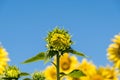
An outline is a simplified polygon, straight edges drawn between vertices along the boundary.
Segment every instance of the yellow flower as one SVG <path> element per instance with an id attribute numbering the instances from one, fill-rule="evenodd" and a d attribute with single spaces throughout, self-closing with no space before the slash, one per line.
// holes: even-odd
<path id="1" fill-rule="evenodd" d="M 71 37 L 68 33 L 68 32 L 63 29 L 55 28 L 53 31 L 49 32 L 47 38 L 46 36 L 47 46 L 50 50 L 51 49 L 58 51 L 61 50 L 65 50 L 70 47 L 71 43 L 72 45 Z"/>
<path id="2" fill-rule="evenodd" d="M 118 73 L 115 69 L 110 67 L 111 66 L 106 66 L 108 67 L 102 67 L 98 68 L 98 72 L 104 79 L 105 80 L 118 80 Z"/>
<path id="3" fill-rule="evenodd" d="M 91 62 L 89 62 L 85 59 L 83 59 L 81 63 L 78 65 L 78 69 L 80 70 L 87 75 L 91 76 L 92 75 L 96 73 L 96 66 Z"/>
<path id="4" fill-rule="evenodd" d="M 5 69 L 6 65 L 7 67 L 7 62 L 9 61 L 8 54 L 4 48 L 0 46 L 0 74 L 2 74 Z"/>
<path id="5" fill-rule="evenodd" d="M 60 56 L 60 72 L 63 72 L 67 74 L 68 73 L 69 73 L 75 69 L 78 63 L 78 61 L 76 57 L 74 56 L 69 56 L 69 54 L 68 53 L 64 53 L 64 54 Z"/>
<path id="6" fill-rule="evenodd" d="M 54 65 L 50 66 L 49 66 L 45 69 L 44 73 L 46 78 L 46 80 L 56 80 L 57 79 L 56 75 L 57 77 L 56 69 Z"/>
<path id="7" fill-rule="evenodd" d="M 88 79 L 91 80 L 104 80 L 104 78 L 99 74 L 94 74 Z"/>
<path id="8" fill-rule="evenodd" d="M 66 79 L 69 80 L 90 80 L 90 78 L 86 76 L 85 76 L 78 78 L 68 77 L 67 75 Z"/>
<path id="9" fill-rule="evenodd" d="M 115 67 L 118 68 L 120 68 L 120 35 L 116 35 L 114 39 L 113 40 L 114 43 L 110 44 L 110 45 L 107 50 L 107 55 L 109 60 L 113 62 Z"/>

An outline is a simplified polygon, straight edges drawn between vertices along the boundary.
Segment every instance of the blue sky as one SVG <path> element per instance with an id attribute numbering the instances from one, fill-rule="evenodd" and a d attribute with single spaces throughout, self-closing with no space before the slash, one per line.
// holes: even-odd
<path id="1" fill-rule="evenodd" d="M 111 42 L 112 37 L 120 32 L 120 1 L 118 0 L 66 0 L 59 0 L 61 1 L 55 0 L 5 0 L 1 0 L 0 3 L 0 41 L 9 53 L 9 56 L 11 60 L 9 64 L 13 65 L 17 65 L 22 71 L 31 72 L 33 72 L 37 70 L 44 70 L 47 65 L 43 65 L 43 61 L 38 62 L 29 64 L 19 64 L 28 58 L 33 56 L 37 54 L 38 52 L 45 51 L 46 47 L 45 48 L 46 43 L 44 39 L 46 36 L 48 31 L 52 30 L 55 26 L 60 26 L 60 28 L 63 28 L 69 31 L 69 32 L 72 36 L 72 40 L 74 41 L 74 45 L 72 47 L 77 50 L 83 52 L 87 55 L 93 57 L 88 60 L 92 60 L 97 66 L 104 66 L 107 64 L 111 64 L 107 59 L 106 54 L 106 50 Z M 79 61 L 83 58 L 79 57 L 78 57 Z"/>

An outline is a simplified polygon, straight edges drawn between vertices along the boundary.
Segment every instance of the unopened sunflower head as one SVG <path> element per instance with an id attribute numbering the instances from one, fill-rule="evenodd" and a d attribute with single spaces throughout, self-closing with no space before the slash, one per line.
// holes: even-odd
<path id="1" fill-rule="evenodd" d="M 120 34 L 116 35 L 115 35 L 114 39 L 112 41 L 113 43 L 109 45 L 109 46 L 107 50 L 107 55 L 109 60 L 112 61 L 115 67 L 120 69 Z"/>
<path id="2" fill-rule="evenodd" d="M 72 43 L 70 34 L 67 34 L 69 33 L 65 30 L 63 29 L 59 29 L 58 27 L 53 30 L 54 31 L 49 32 L 47 38 L 46 36 L 47 48 L 50 49 L 58 51 L 61 50 L 65 50 L 70 47 L 73 42 Z"/>
<path id="3" fill-rule="evenodd" d="M 7 51 L 1 46 L 0 47 L 0 74 L 3 74 L 3 72 L 7 66 L 7 63 L 9 60 Z"/>
<path id="4" fill-rule="evenodd" d="M 21 73 L 19 69 L 15 66 L 8 66 L 6 69 L 4 76 L 5 74 L 5 78 L 19 78 L 20 77 L 20 73 Z"/>
<path id="5" fill-rule="evenodd" d="M 35 80 L 45 80 L 45 77 L 43 72 L 39 72 L 37 71 L 32 74 L 32 79 Z"/>

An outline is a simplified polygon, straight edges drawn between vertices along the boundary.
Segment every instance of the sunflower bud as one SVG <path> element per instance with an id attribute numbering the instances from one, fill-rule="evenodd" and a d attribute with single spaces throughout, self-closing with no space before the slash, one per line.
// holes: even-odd
<path id="1" fill-rule="evenodd" d="M 35 80 L 45 80 L 45 77 L 43 72 L 34 72 L 32 76 L 32 79 Z"/>
<path id="2" fill-rule="evenodd" d="M 70 47 L 73 42 L 71 41 L 71 37 L 68 33 L 68 32 L 63 29 L 55 28 L 53 31 L 49 32 L 47 38 L 46 36 L 47 48 L 50 49 L 57 51 L 61 50 L 65 50 Z"/>
<path id="3" fill-rule="evenodd" d="M 20 72 L 20 70 L 15 66 L 8 66 L 8 67 L 5 72 L 5 78 L 19 78 Z"/>

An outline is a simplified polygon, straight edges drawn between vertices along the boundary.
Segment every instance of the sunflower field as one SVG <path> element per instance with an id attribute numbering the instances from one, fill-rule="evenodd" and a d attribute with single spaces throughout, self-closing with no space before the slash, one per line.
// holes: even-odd
<path id="1" fill-rule="evenodd" d="M 23 60 L 22 64 L 27 65 L 26 63 L 30 63 L 38 61 L 44 61 L 44 63 L 51 63 L 51 65 L 47 66 L 46 67 L 43 71 L 36 71 L 31 74 L 26 72 L 22 72 L 17 66 L 13 65 L 9 65 L 8 61 L 9 62 L 10 61 L 8 53 L 5 48 L 1 45 L 0 46 L 0 80 L 20 80 L 22 76 L 23 77 L 25 77 L 21 80 L 119 80 L 120 72 L 120 34 L 114 35 L 116 36 L 112 39 L 112 43 L 108 46 L 107 53 L 107 57 L 109 61 L 113 63 L 113 65 L 100 66 L 98 67 L 91 61 L 87 60 L 88 58 L 92 59 L 90 56 L 76 50 L 72 47 L 70 46 L 75 43 L 71 40 L 71 35 L 64 29 L 60 29 L 58 26 L 51 31 L 49 32 L 48 33 L 45 39 L 46 43 L 46 46 L 47 50 L 43 52 L 40 52 L 34 56 L 31 57 L 25 60 Z M 80 61 L 76 58 L 78 57 L 82 57 L 82 60 Z"/>

